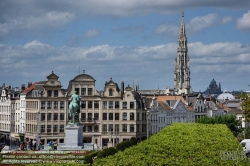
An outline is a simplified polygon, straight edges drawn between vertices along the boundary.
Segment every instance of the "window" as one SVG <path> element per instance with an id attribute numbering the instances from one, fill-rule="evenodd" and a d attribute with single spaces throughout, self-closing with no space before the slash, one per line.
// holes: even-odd
<path id="1" fill-rule="evenodd" d="M 142 124 L 142 132 L 146 132 L 146 124 Z"/>
<path id="2" fill-rule="evenodd" d="M 94 108 L 99 108 L 99 101 L 94 101 Z"/>
<path id="3" fill-rule="evenodd" d="M 54 109 L 58 109 L 58 101 L 54 101 Z"/>
<path id="4" fill-rule="evenodd" d="M 103 115 L 102 119 L 104 120 L 107 120 L 107 113 L 103 113 L 102 117 Z"/>
<path id="5" fill-rule="evenodd" d="M 119 101 L 115 101 L 115 108 L 118 109 L 119 109 Z"/>
<path id="6" fill-rule="evenodd" d="M 115 120 L 119 120 L 119 113 L 115 113 Z"/>
<path id="7" fill-rule="evenodd" d="M 86 113 L 81 113 L 81 118 L 82 120 L 86 120 Z"/>
<path id="8" fill-rule="evenodd" d="M 48 90 L 47 93 L 48 93 L 48 97 L 52 97 L 52 90 Z"/>
<path id="9" fill-rule="evenodd" d="M 123 124 L 122 126 L 122 130 L 123 132 L 127 132 L 127 124 Z"/>
<path id="10" fill-rule="evenodd" d="M 92 132 L 92 126 L 90 125 L 88 125 L 88 132 Z"/>
<path id="11" fill-rule="evenodd" d="M 115 133 L 118 133 L 119 131 L 119 124 L 115 124 Z"/>
<path id="12" fill-rule="evenodd" d="M 134 120 L 134 113 L 130 113 L 130 120 Z"/>
<path id="13" fill-rule="evenodd" d="M 83 128 L 83 132 L 86 132 L 86 128 L 84 124 Z"/>
<path id="14" fill-rule="evenodd" d="M 93 106 L 93 102 L 92 101 L 88 101 L 88 108 L 92 108 Z"/>
<path id="15" fill-rule="evenodd" d="M 45 132 L 45 125 L 41 125 L 41 131 L 42 133 Z"/>
<path id="16" fill-rule="evenodd" d="M 47 109 L 51 109 L 52 107 L 52 103 L 53 102 L 49 101 L 47 103 Z"/>
<path id="17" fill-rule="evenodd" d="M 109 120 L 113 120 L 113 113 L 109 113 Z"/>
<path id="18" fill-rule="evenodd" d="M 45 109 L 45 101 L 41 101 L 41 109 Z"/>
<path id="19" fill-rule="evenodd" d="M 47 132 L 51 132 L 51 125 L 47 125 Z"/>
<path id="20" fill-rule="evenodd" d="M 113 131 L 113 124 L 109 124 L 109 131 Z"/>
<path id="21" fill-rule="evenodd" d="M 75 88 L 76 95 L 77 93 L 79 96 L 79 88 Z"/>
<path id="22" fill-rule="evenodd" d="M 54 97 L 58 97 L 58 90 L 54 90 Z"/>
<path id="23" fill-rule="evenodd" d="M 113 96 L 113 90 L 111 89 L 109 89 L 109 96 Z"/>
<path id="24" fill-rule="evenodd" d="M 60 101 L 60 109 L 64 109 L 64 101 Z"/>
<path id="25" fill-rule="evenodd" d="M 95 120 L 99 120 L 99 113 L 94 113 L 94 118 Z"/>
<path id="26" fill-rule="evenodd" d="M 45 121 L 45 113 L 41 113 L 41 121 Z"/>
<path id="27" fill-rule="evenodd" d="M 92 120 L 92 113 L 88 113 L 88 120 Z"/>
<path id="28" fill-rule="evenodd" d="M 58 120 L 58 113 L 54 113 L 54 118 L 52 119 L 57 120 Z"/>
<path id="29" fill-rule="evenodd" d="M 103 101 L 103 109 L 107 109 L 107 101 Z"/>
<path id="30" fill-rule="evenodd" d="M 127 113 L 123 113 L 122 116 L 122 120 L 127 120 Z"/>
<path id="31" fill-rule="evenodd" d="M 58 125 L 54 125 L 53 128 L 53 132 L 57 133 L 58 131 Z"/>
<path id="32" fill-rule="evenodd" d="M 64 120 L 64 113 L 60 113 L 60 120 Z"/>
<path id="33" fill-rule="evenodd" d="M 103 124 L 102 127 L 102 132 L 107 132 L 107 124 Z"/>
<path id="34" fill-rule="evenodd" d="M 130 109 L 134 109 L 134 102 L 130 102 Z"/>
<path id="35" fill-rule="evenodd" d="M 137 119 L 139 122 L 140 113 L 137 113 Z M 151 116 L 151 121 L 152 119 L 152 114 Z"/>
<path id="36" fill-rule="evenodd" d="M 92 95 L 92 88 L 88 88 L 88 94 L 89 96 Z"/>
<path id="37" fill-rule="evenodd" d="M 134 132 L 134 125 L 132 123 L 130 126 L 130 132 Z"/>
<path id="38" fill-rule="evenodd" d="M 94 132 L 99 132 L 99 125 L 95 125 L 94 128 Z"/>
<path id="39" fill-rule="evenodd" d="M 82 96 L 86 96 L 86 88 L 82 88 L 81 90 L 81 94 Z"/>
<path id="40" fill-rule="evenodd" d="M 109 101 L 109 108 L 112 109 L 113 109 L 113 101 Z"/>
<path id="41" fill-rule="evenodd" d="M 81 104 L 81 108 L 86 108 L 86 101 L 82 101 Z"/>
<path id="42" fill-rule="evenodd" d="M 127 102 L 123 102 L 123 109 L 127 109 Z"/>
<path id="43" fill-rule="evenodd" d="M 60 125 L 60 132 L 64 132 L 64 125 Z"/>
<path id="44" fill-rule="evenodd" d="M 47 121 L 50 120 L 51 120 L 51 113 L 48 113 L 47 116 Z"/>

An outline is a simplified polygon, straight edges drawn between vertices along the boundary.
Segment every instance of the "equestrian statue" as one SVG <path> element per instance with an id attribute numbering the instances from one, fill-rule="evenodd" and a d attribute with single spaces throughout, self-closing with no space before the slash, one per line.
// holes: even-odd
<path id="1" fill-rule="evenodd" d="M 75 124 L 79 123 L 79 117 L 80 109 L 80 105 L 81 97 L 80 99 L 79 95 L 76 94 L 76 91 L 71 97 L 69 108 L 69 116 L 70 124 Z"/>

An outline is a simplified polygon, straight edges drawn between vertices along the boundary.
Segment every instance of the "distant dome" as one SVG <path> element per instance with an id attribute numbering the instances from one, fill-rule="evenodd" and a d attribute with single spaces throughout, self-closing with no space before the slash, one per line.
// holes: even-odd
<path id="1" fill-rule="evenodd" d="M 225 91 L 221 94 L 219 95 L 217 99 L 220 100 L 227 100 L 225 99 L 231 100 L 236 98 L 225 89 Z"/>
<path id="2" fill-rule="evenodd" d="M 212 81 L 211 80 L 210 85 L 215 84 L 216 84 L 216 82 L 213 78 Z"/>

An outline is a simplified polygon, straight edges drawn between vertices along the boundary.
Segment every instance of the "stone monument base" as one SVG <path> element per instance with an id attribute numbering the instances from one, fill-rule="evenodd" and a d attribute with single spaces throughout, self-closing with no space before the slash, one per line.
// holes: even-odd
<path id="1" fill-rule="evenodd" d="M 113 142 L 112 141 L 108 141 L 108 148 L 111 147 L 113 147 Z"/>
<path id="2" fill-rule="evenodd" d="M 80 124 L 68 124 L 65 128 L 65 143 L 60 145 L 58 148 L 58 150 L 82 150 L 84 148 L 83 141 L 83 126 Z"/>

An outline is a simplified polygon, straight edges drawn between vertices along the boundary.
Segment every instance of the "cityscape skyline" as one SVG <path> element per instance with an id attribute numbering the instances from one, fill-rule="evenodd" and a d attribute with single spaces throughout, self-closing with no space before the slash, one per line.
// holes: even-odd
<path id="1" fill-rule="evenodd" d="M 15 87 L 32 82 L 44 81 L 51 71 L 58 75 L 63 87 L 67 88 L 69 81 L 85 70 L 86 74 L 93 76 L 96 81 L 96 90 L 103 90 L 105 82 L 112 78 L 119 86 L 122 81 L 127 85 L 139 85 L 141 89 L 163 89 L 167 86 L 174 87 L 174 67 L 177 54 L 177 43 L 181 19 L 181 11 L 185 10 L 185 21 L 188 44 L 188 55 L 190 59 L 191 83 L 193 91 L 205 91 L 212 79 L 221 84 L 222 92 L 225 88 L 230 91 L 237 90 L 249 90 L 250 79 L 249 75 L 250 67 L 250 44 L 249 40 L 250 28 L 250 18 L 249 1 L 243 0 L 239 3 L 237 0 L 203 1 L 194 0 L 188 3 L 182 0 L 176 1 L 157 1 L 153 3 L 149 1 L 123 1 L 107 2 L 95 0 L 89 1 L 41 1 L 43 2 L 29 0 L 20 2 L 10 1 L 1 1 L 0 10 L 0 56 L 1 82 Z"/>

